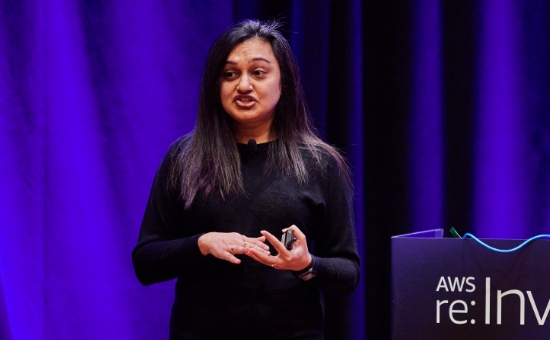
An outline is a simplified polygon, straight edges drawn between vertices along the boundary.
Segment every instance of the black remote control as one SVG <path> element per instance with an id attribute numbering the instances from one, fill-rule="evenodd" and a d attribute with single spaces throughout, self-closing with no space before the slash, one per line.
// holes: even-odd
<path id="1" fill-rule="evenodd" d="M 294 237 L 294 232 L 292 229 L 288 229 L 287 231 L 283 233 L 281 240 L 281 244 L 282 242 L 286 249 L 291 250 L 293 246 L 293 243 L 297 240 L 295 236 Z"/>

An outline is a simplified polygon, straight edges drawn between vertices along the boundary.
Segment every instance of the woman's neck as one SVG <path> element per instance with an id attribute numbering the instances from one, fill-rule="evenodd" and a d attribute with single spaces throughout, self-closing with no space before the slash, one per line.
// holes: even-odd
<path id="1" fill-rule="evenodd" d="M 272 141 L 274 139 L 271 135 L 269 127 L 265 127 L 261 129 L 254 129 L 236 128 L 234 125 L 233 134 L 234 138 L 236 142 L 246 144 L 251 139 L 255 140 L 258 144 Z"/>

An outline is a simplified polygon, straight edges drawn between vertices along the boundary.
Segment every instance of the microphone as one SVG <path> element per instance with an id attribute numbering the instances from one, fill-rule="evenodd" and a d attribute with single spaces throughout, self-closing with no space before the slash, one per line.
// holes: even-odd
<path id="1" fill-rule="evenodd" d="M 248 149 L 250 153 L 250 154 L 254 154 L 257 150 L 257 143 L 255 139 L 250 139 L 248 142 Z"/>

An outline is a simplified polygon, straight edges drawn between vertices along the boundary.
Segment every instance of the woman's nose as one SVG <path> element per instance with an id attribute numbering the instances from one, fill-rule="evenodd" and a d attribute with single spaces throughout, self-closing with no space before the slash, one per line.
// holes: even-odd
<path id="1" fill-rule="evenodd" d="M 250 81 L 247 75 L 243 75 L 240 79 L 237 89 L 240 92 L 248 92 L 252 90 L 252 86 Z"/>

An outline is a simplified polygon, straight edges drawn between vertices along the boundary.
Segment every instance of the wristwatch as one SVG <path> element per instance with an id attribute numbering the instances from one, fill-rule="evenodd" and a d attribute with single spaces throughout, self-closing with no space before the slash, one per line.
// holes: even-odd
<path id="1" fill-rule="evenodd" d="M 295 276 L 302 280 L 307 281 L 316 276 L 317 272 L 317 270 L 315 258 L 312 254 L 311 256 L 312 260 L 308 266 L 302 270 L 293 272 Z"/>

